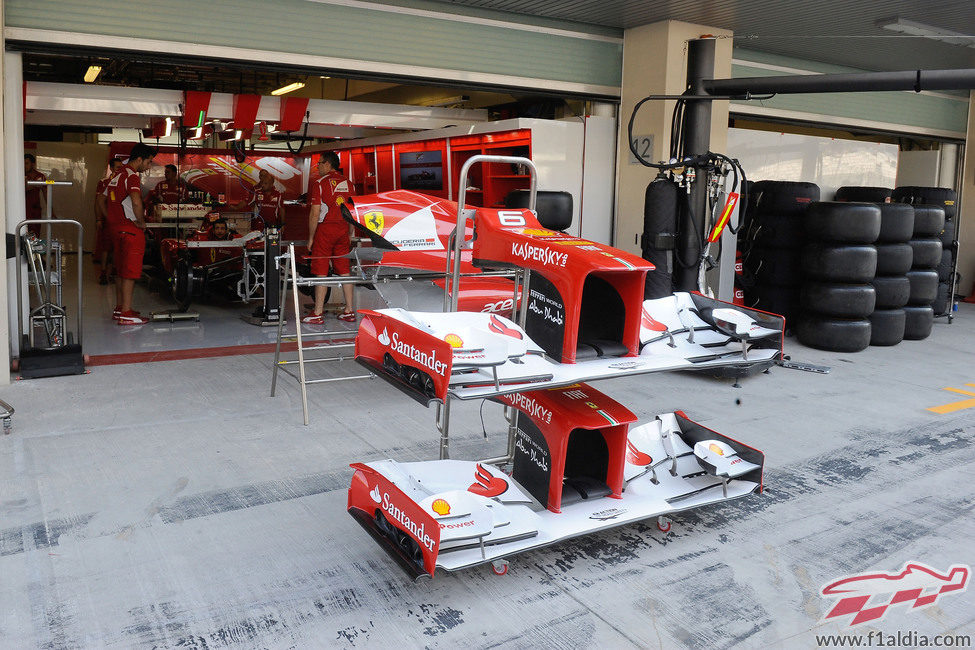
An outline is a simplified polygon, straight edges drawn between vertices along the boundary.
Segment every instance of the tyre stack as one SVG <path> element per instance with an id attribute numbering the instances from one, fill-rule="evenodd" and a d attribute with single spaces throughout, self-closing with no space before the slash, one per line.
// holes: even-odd
<path id="1" fill-rule="evenodd" d="M 802 278 L 800 263 L 801 251 L 804 241 L 802 221 L 806 208 L 821 197 L 819 187 L 813 183 L 764 180 L 754 183 L 749 190 L 749 216 L 742 253 L 742 264 L 745 281 L 745 305 L 785 316 L 787 325 L 794 323 L 799 311 L 799 294 Z"/>
<path id="2" fill-rule="evenodd" d="M 876 298 L 875 290 L 871 283 L 875 276 L 877 264 L 877 250 L 873 245 L 881 230 L 881 212 L 879 206 L 868 203 L 821 202 L 811 204 L 804 216 L 804 228 L 807 242 L 802 251 L 801 264 L 804 278 L 801 291 L 801 311 L 796 330 L 799 341 L 808 346 L 837 352 L 856 352 L 865 349 L 870 343 L 872 330 L 869 318 L 874 311 Z"/>
<path id="3" fill-rule="evenodd" d="M 891 198 L 893 189 L 884 187 L 860 186 L 844 186 L 837 189 L 834 196 L 834 201 L 849 202 L 859 202 L 882 203 L 888 202 Z"/>
<path id="4" fill-rule="evenodd" d="M 905 333 L 906 313 L 904 308 L 910 299 L 911 284 L 906 274 L 911 270 L 913 262 L 913 249 L 910 244 L 914 230 L 914 207 L 899 203 L 880 203 L 881 226 L 876 245 L 877 253 L 877 271 L 872 283 L 876 297 L 874 312 L 871 316 L 871 346 L 890 346 L 902 342 Z"/>
<path id="5" fill-rule="evenodd" d="M 957 193 L 952 189 L 935 187 L 906 186 L 896 188 L 891 196 L 893 201 L 920 205 L 925 204 L 943 207 L 945 215 L 945 224 L 942 232 L 938 235 L 942 242 L 942 251 L 941 258 L 936 268 L 939 276 L 939 283 L 936 298 L 932 305 L 936 317 L 950 315 L 954 298 L 954 281 L 956 270 L 958 243 L 957 242 Z"/>
<path id="6" fill-rule="evenodd" d="M 932 305 L 937 297 L 939 288 L 939 280 L 937 268 L 941 261 L 942 253 L 942 242 L 940 236 L 944 228 L 945 218 L 943 208 L 937 205 L 915 205 L 914 210 L 915 215 L 913 233 L 910 245 L 913 250 L 912 268 L 907 274 L 910 286 L 909 300 L 905 308 L 906 318 L 904 338 L 908 340 L 920 340 L 928 337 L 931 333 L 935 312 Z"/>

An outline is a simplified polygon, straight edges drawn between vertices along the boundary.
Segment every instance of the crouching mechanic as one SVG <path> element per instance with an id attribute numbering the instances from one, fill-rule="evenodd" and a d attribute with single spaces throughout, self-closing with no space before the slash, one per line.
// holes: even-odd
<path id="1" fill-rule="evenodd" d="M 309 233 L 308 245 L 311 257 L 311 273 L 316 276 L 328 276 L 330 260 L 337 275 L 348 276 L 351 270 L 349 258 L 344 256 L 351 252 L 351 226 L 342 217 L 340 207 L 351 195 L 349 180 L 339 172 L 339 156 L 333 152 L 325 152 L 320 155 L 318 165 L 319 179 L 312 183 L 310 196 Z M 327 287 L 318 284 L 315 288 L 314 308 L 312 313 L 301 320 L 305 323 L 314 324 L 324 324 L 323 308 Z M 345 304 L 344 310 L 337 318 L 347 322 L 355 322 L 356 316 L 352 310 L 353 286 L 350 282 L 342 285 Z"/>
<path id="2" fill-rule="evenodd" d="M 119 325 L 135 325 L 147 323 L 148 319 L 132 309 L 132 297 L 136 280 L 141 277 L 145 244 L 145 223 L 140 174 L 149 170 L 157 150 L 141 142 L 133 146 L 128 161 L 110 180 L 98 200 L 106 215 L 106 224 L 111 234 L 117 276 L 116 283 L 117 303 L 112 315 Z"/>

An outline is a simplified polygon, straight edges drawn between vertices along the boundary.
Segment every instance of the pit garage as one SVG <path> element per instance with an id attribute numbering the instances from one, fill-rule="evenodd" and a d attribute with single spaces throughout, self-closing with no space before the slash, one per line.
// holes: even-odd
<path id="1" fill-rule="evenodd" d="M 0 286 L 8 314 L 0 356 L 0 644 L 4 647 L 566 647 L 971 646 L 970 473 L 975 255 L 971 89 L 975 87 L 971 13 L 950 3 L 752 6 L 736 1 L 705 9 L 657 3 L 366 2 L 290 0 L 273 8 L 247 0 L 219 16 L 181 0 L 126 13 L 106 3 L 6 1 L 3 15 L 3 209 L 8 256 Z M 155 154 L 137 178 L 145 250 L 127 324 L 114 317 L 121 290 L 104 255 L 123 229 L 105 215 L 108 243 L 99 238 L 100 199 L 139 142 Z M 351 253 L 322 257 L 308 247 L 317 204 L 351 234 Z M 336 273 L 348 259 L 354 288 L 349 306 L 339 278 L 312 273 L 325 258 Z M 331 205 L 317 188 L 338 160 Z M 322 322 L 307 322 L 319 290 L 325 290 Z"/>

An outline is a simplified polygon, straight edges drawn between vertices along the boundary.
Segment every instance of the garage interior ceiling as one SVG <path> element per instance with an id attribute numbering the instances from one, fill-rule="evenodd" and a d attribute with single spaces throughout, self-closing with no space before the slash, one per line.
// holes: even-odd
<path id="1" fill-rule="evenodd" d="M 899 18 L 975 37 L 975 13 L 971 2 L 965 0 L 922 2 L 914 0 L 779 0 L 772 2 L 757 2 L 753 0 L 604 0 L 600 2 L 536 0 L 445 0 L 438 4 L 494 10 L 624 29 L 669 19 L 706 25 L 734 31 L 737 46 L 753 50 L 869 70 L 931 69 L 975 67 L 975 49 L 918 37 L 906 37 L 877 26 L 888 19 Z"/>
<path id="2" fill-rule="evenodd" d="M 575 0 L 441 0 L 422 4 L 454 13 L 483 10 L 509 13 L 516 22 L 519 14 L 621 30 L 670 18 L 733 30 L 738 48 L 869 70 L 975 67 L 975 47 L 901 34 L 880 27 L 896 19 L 921 23 L 956 33 L 975 35 L 975 15 L 969 2 L 852 1 L 824 0 L 814 3 L 796 0 L 767 3 L 739 0 L 716 0 L 704 4 L 696 0 L 608 0 L 598 3 Z M 488 89 L 471 89 L 374 78 L 347 78 L 339 71 L 254 68 L 252 64 L 213 63 L 196 60 L 168 62 L 132 53 L 117 57 L 85 52 L 26 51 L 24 57 L 24 80 L 60 83 L 80 83 L 90 65 L 102 66 L 97 85 L 269 95 L 271 91 L 294 81 L 305 82 L 305 88 L 289 96 L 407 105 L 489 109 L 489 120 L 513 117 L 562 117 L 582 112 L 581 99 L 566 103 L 557 98 Z M 412 0 L 400 0 L 392 4 L 412 6 Z"/>

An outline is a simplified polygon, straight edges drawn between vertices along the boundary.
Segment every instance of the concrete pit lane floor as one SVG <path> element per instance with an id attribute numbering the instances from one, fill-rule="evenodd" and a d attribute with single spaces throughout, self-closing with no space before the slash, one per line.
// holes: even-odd
<path id="1" fill-rule="evenodd" d="M 652 520 L 511 557 L 509 575 L 498 578 L 487 565 L 413 584 L 345 511 L 350 462 L 389 458 L 405 461 L 433 459 L 439 452 L 433 414 L 377 379 L 310 387 L 312 426 L 302 426 L 298 385 L 286 378 L 269 398 L 270 354 L 95 367 L 90 375 L 22 381 L 0 389 L 0 398 L 16 407 L 11 434 L 0 436 L 0 637 L 1 648 L 816 648 L 818 635 L 873 632 L 975 635 L 975 589 L 947 594 L 920 611 L 894 604 L 883 619 L 850 628 L 850 616 L 823 620 L 835 601 L 820 594 L 822 587 L 840 577 L 866 572 L 898 572 L 907 562 L 920 562 L 942 572 L 957 564 L 975 565 L 971 541 L 975 536 L 975 399 L 975 305 L 963 304 L 953 325 L 939 318 L 929 339 L 847 355 L 811 350 L 787 338 L 787 351 L 794 359 L 832 367 L 828 375 L 778 368 L 731 388 L 731 381 L 690 374 L 664 374 L 598 382 L 595 387 L 627 405 L 643 419 L 675 409 L 766 452 L 765 494 L 676 516 L 667 535 Z M 478 403 L 457 403 L 452 411 L 452 456 L 472 459 L 500 454 L 506 444 L 501 408 L 488 402 L 483 407 L 488 439 L 482 437 Z M 315 373 L 344 373 L 338 364 L 320 364 Z M 958 409 L 940 414 L 927 409 L 951 403 Z"/>

